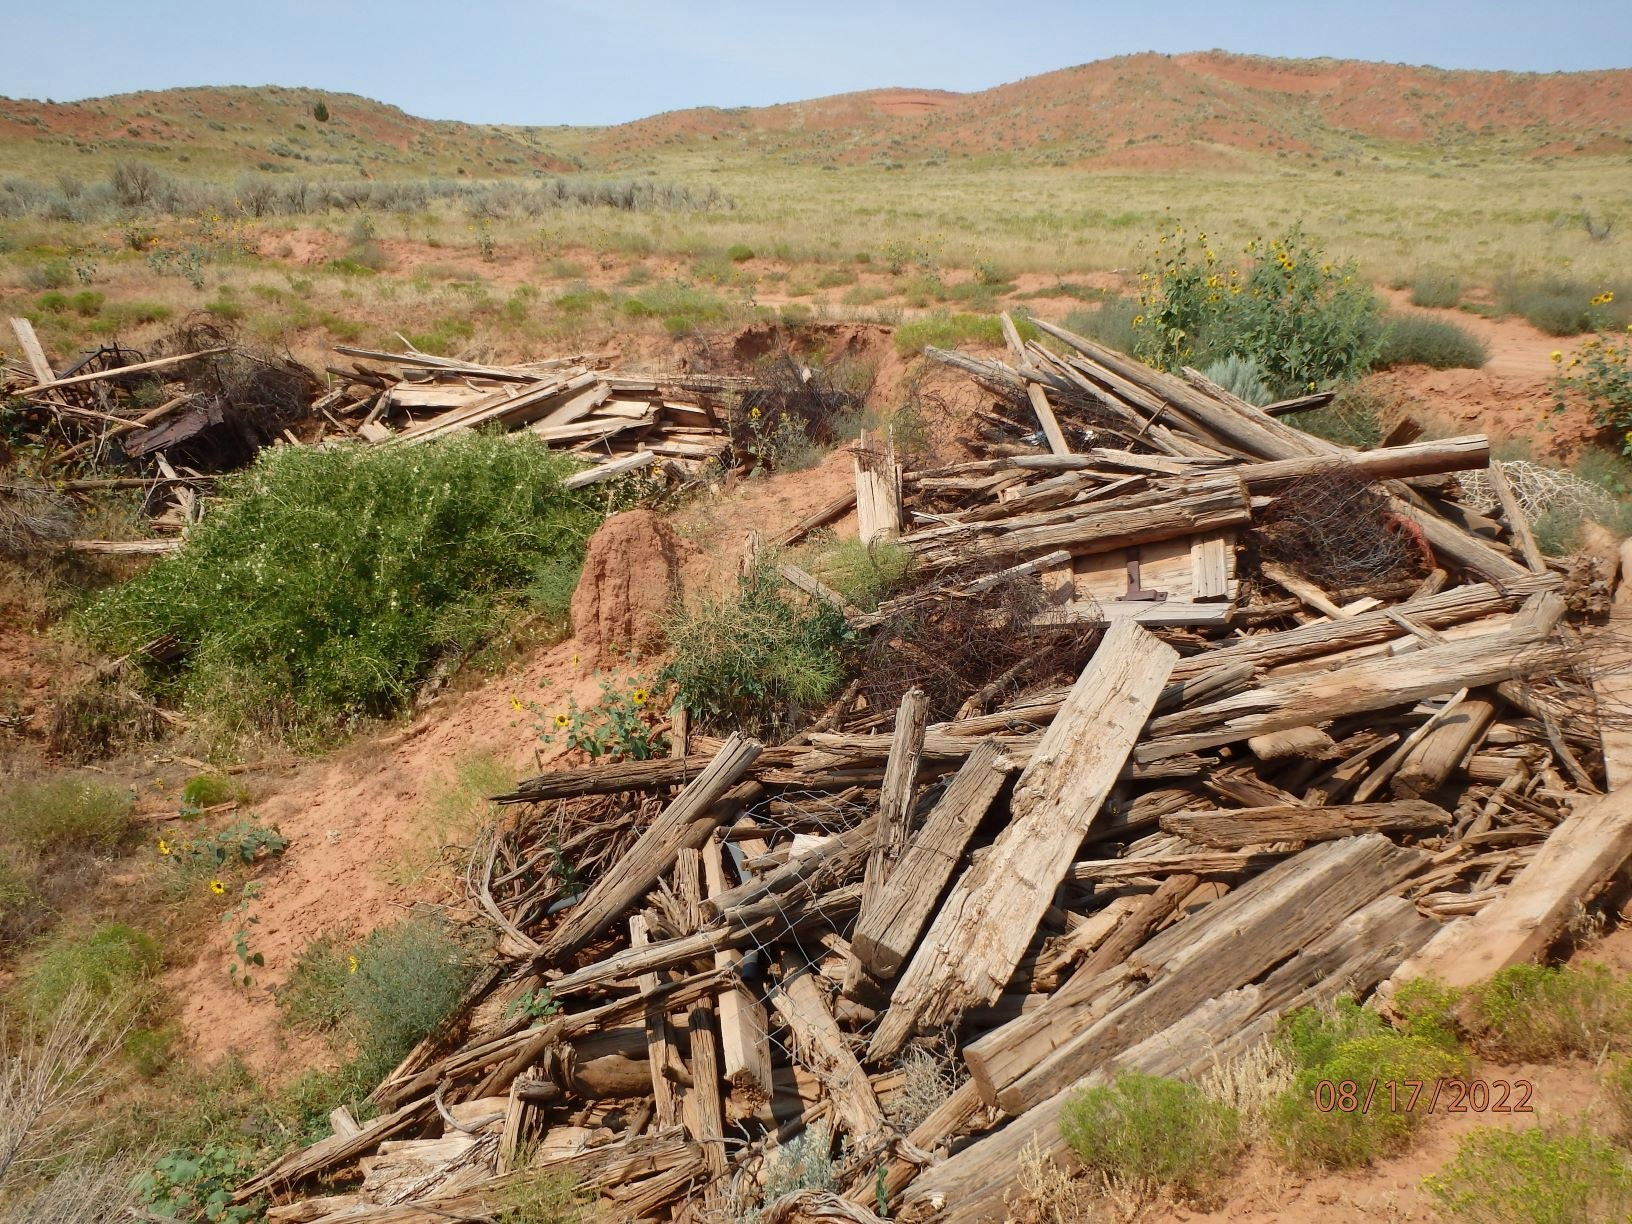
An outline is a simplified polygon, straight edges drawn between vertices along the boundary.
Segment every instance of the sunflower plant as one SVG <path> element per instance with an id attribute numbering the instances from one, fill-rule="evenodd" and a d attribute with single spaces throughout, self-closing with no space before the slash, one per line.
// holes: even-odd
<path id="1" fill-rule="evenodd" d="M 550 711 L 537 702 L 523 703 L 532 712 L 540 741 L 548 745 L 562 742 L 596 760 L 647 760 L 667 752 L 670 743 L 659 708 L 656 691 L 648 682 L 607 677 L 602 679 L 599 699 L 588 708 L 580 708 L 575 698 L 569 698 L 565 707 Z"/>
<path id="2" fill-rule="evenodd" d="M 1554 411 L 1562 411 L 1572 395 L 1583 401 L 1593 414 L 1598 425 L 1614 431 L 1623 454 L 1632 455 L 1632 325 L 1628 325 L 1626 333 L 1617 336 L 1603 330 L 1584 341 L 1574 355 L 1565 361 L 1563 352 L 1555 350 L 1551 357 L 1557 368 Z M 1612 300 L 1612 295 L 1602 294 L 1593 300 L 1595 305 L 1602 304 L 1601 300 Z"/>
<path id="3" fill-rule="evenodd" d="M 1205 365 L 1232 355 L 1257 362 L 1273 392 L 1287 397 L 1366 372 L 1377 357 L 1382 342 L 1381 304 L 1352 261 L 1333 261 L 1296 224 L 1280 237 L 1250 241 L 1239 255 L 1230 256 L 1204 232 L 1192 235 L 1180 226 L 1160 235 L 1140 277 L 1139 313 L 1134 318 L 1137 357 L 1167 370 Z"/>

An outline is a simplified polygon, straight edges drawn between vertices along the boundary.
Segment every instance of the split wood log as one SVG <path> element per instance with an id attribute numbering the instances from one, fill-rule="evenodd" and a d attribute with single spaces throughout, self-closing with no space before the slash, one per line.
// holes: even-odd
<path id="1" fill-rule="evenodd" d="M 671 1067 L 679 1060 L 675 1050 L 675 1037 L 666 1006 L 659 1001 L 648 1004 L 645 1010 L 645 1023 L 650 1084 L 655 1110 L 655 1122 L 661 1129 L 676 1126 L 681 1123 L 681 1108 L 679 1095 L 670 1076 Z M 648 920 L 645 915 L 636 914 L 629 917 L 630 948 L 644 948 L 650 945 Z M 642 996 L 652 997 L 662 983 L 659 975 L 654 971 L 638 975 L 637 982 Z"/>
<path id="2" fill-rule="evenodd" d="M 1025 385 L 1027 394 L 1052 454 L 1061 456 L 1070 454 L 1070 448 L 1042 385 L 1035 380 L 1027 379 Z M 1025 347 L 1009 314 L 1003 311 L 999 316 L 1000 325 L 1011 354 L 1017 367 L 1025 363 Z"/>
<path id="3" fill-rule="evenodd" d="M 894 1054 L 921 1024 L 940 1024 L 958 1011 L 994 1000 L 1007 984 L 1110 789 L 1177 660 L 1177 652 L 1130 621 L 1114 622 L 1015 785 L 1010 822 L 986 855 L 959 880 L 899 982 L 868 1047 L 872 1060 Z"/>
<path id="4" fill-rule="evenodd" d="M 721 1094 L 722 1080 L 714 1000 L 706 997 L 695 1002 L 686 1014 L 691 1085 L 685 1096 L 685 1119 L 688 1131 L 703 1150 L 710 1183 L 716 1182 L 728 1172 L 724 1139 L 724 1112 Z M 698 850 L 683 850 L 680 855 L 674 872 L 678 897 L 687 914 L 688 926 L 701 925 L 704 891 L 702 858 Z M 707 1195 L 713 1197 L 717 1188 L 711 1184 Z"/>
<path id="5" fill-rule="evenodd" d="M 1419 799 L 1390 802 L 1304 807 L 1264 807 L 1233 810 L 1189 811 L 1161 816 L 1161 829 L 1196 843 L 1223 849 L 1237 849 L 1271 842 L 1288 841 L 1318 842 L 1373 832 L 1418 832 L 1449 827 L 1451 814 L 1434 804 Z"/>
<path id="6" fill-rule="evenodd" d="M 1417 702 L 1462 688 L 1493 684 L 1561 663 L 1562 651 L 1543 646 L 1564 610 L 1563 598 L 1548 592 L 1534 597 L 1508 628 L 1428 647 L 1400 657 L 1367 660 L 1331 672 L 1295 675 L 1200 708 L 1166 715 L 1152 721 L 1151 737 L 1135 748 L 1135 759 L 1150 763 L 1174 752 L 1201 750 L 1271 732 Z M 1188 730 L 1218 723 L 1207 730 Z"/>
<path id="7" fill-rule="evenodd" d="M 894 455 L 893 445 L 881 450 L 869 444 L 869 434 L 863 430 L 856 445 L 852 449 L 859 537 L 862 543 L 871 544 L 880 540 L 893 540 L 900 534 L 902 522 L 902 470 Z"/>
<path id="8" fill-rule="evenodd" d="M 49 389 L 57 379 L 29 319 L 18 317 L 10 317 L 9 322 L 37 384 L 39 390 Z"/>
<path id="9" fill-rule="evenodd" d="M 971 838 L 1004 783 L 1012 766 L 993 739 L 979 740 L 909 846 L 871 908 L 864 904 L 852 937 L 852 951 L 869 975 L 881 982 L 892 980 L 910 953 Z"/>
<path id="10" fill-rule="evenodd" d="M 149 360 L 115 368 L 62 378 L 51 379 L 42 384 L 24 388 L 14 394 L 24 399 L 46 391 L 58 391 L 66 387 L 79 386 L 182 364 L 200 358 L 228 351 L 227 346 L 218 346 L 194 352 Z"/>
<path id="11" fill-rule="evenodd" d="M 887 884 L 905 852 L 911 833 L 911 822 L 927 721 L 927 698 L 922 690 L 913 688 L 903 696 L 897 712 L 893 737 L 879 798 L 879 813 L 874 832 L 874 843 L 866 863 L 857 929 L 876 926 L 880 905 L 885 898 Z M 843 991 L 852 996 L 861 985 L 866 965 L 854 949 L 854 938 Z"/>
<path id="12" fill-rule="evenodd" d="M 865 1071 L 854 1056 L 829 1007 L 818 974 L 796 954 L 786 951 L 779 959 L 780 975 L 770 994 L 770 1002 L 790 1031 L 796 1057 L 821 1080 L 847 1133 L 851 1150 L 864 1150 L 877 1142 L 889 1124 Z"/>
<path id="13" fill-rule="evenodd" d="M 773 538 L 773 546 L 784 548 L 794 545 L 811 532 L 847 515 L 856 506 L 856 491 L 852 488 L 839 495 L 800 520 L 791 527 Z"/>
<path id="14" fill-rule="evenodd" d="M 1495 703 L 1481 698 L 1471 698 L 1463 701 L 1411 749 L 1393 778 L 1392 789 L 1396 795 L 1417 796 L 1430 794 L 1449 779 L 1481 741 L 1495 714 Z"/>
<path id="15" fill-rule="evenodd" d="M 1444 927 L 1420 952 L 1402 965 L 1392 980 L 1392 987 L 1415 978 L 1431 978 L 1453 987 L 1466 987 L 1514 965 L 1538 961 L 1557 943 L 1581 909 L 1632 856 L 1632 787 L 1585 801 L 1549 835 L 1539 851 L 1517 875 L 1501 897 L 1471 917 L 1461 918 Z"/>
<path id="16" fill-rule="evenodd" d="M 717 825 L 732 814 L 721 800 L 759 756 L 763 746 L 756 740 L 733 733 L 710 763 L 650 825 L 620 860 L 595 882 L 544 946 L 539 958 L 557 964 L 578 950 L 629 907 L 672 867 L 677 853 L 683 848 L 698 848 Z"/>
<path id="17" fill-rule="evenodd" d="M 1530 570 L 1535 573 L 1547 573 L 1547 564 L 1531 530 L 1527 517 L 1500 463 L 1491 463 L 1488 469 L 1488 477 L 1491 485 L 1496 494 L 1505 520 Z"/>
<path id="18" fill-rule="evenodd" d="M 728 1112 L 736 1120 L 757 1115 L 768 1121 L 772 1084 L 772 1063 L 764 1009 L 755 995 L 738 983 L 720 992 L 717 1001 L 721 1046 L 721 1071 L 730 1088 Z M 703 865 L 709 899 L 717 903 L 727 890 L 720 843 L 711 839 L 703 845 Z M 722 948 L 714 953 L 714 962 L 717 969 L 735 972 L 743 957 L 739 950 Z"/>

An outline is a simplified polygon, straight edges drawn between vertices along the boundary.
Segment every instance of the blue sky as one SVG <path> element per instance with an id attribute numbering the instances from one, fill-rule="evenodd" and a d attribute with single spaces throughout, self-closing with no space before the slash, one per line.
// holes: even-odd
<path id="1" fill-rule="evenodd" d="M 1363 3 L 1203 0 L 890 2 L 739 0 L 667 4 L 656 0 L 393 0 L 249 0 L 0 0 L 9 49 L 0 72 L 0 95 L 63 100 L 179 85 L 280 84 L 363 94 L 425 117 L 513 123 L 608 123 L 694 105 L 759 105 L 887 85 L 975 90 L 1072 64 L 1143 50 L 1174 52 L 1212 48 L 1279 56 L 1332 56 L 1466 68 L 1553 71 L 1632 66 L 1632 4 L 1591 1 L 1367 0 Z"/>

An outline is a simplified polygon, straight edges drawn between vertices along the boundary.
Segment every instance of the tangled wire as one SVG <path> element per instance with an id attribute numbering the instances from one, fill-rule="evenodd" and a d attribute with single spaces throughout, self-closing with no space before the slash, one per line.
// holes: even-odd
<path id="1" fill-rule="evenodd" d="M 1344 465 L 1335 465 L 1289 483 L 1259 518 L 1255 533 L 1261 557 L 1295 570 L 1326 589 L 1360 586 L 1404 576 L 1421 569 L 1420 546 L 1394 515 L 1386 498 Z"/>

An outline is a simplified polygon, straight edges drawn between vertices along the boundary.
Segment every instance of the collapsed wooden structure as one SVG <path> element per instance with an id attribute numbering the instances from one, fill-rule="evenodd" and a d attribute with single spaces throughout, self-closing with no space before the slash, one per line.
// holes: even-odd
<path id="1" fill-rule="evenodd" d="M 578 486 L 629 474 L 661 459 L 692 475 L 724 457 L 731 437 L 718 396 L 752 386 L 752 378 L 727 375 L 671 374 L 657 377 L 604 370 L 593 356 L 555 358 L 521 365 L 484 365 L 410 351 L 393 353 L 339 345 L 336 352 L 356 359 L 349 369 L 329 368 L 340 384 L 320 405 L 367 442 L 408 446 L 476 428 L 527 429 L 554 447 L 571 451 L 593 464 L 568 482 Z M 390 374 L 375 367 L 381 363 L 395 368 Z"/>
<path id="2" fill-rule="evenodd" d="M 764 1220 L 997 1219 L 1026 1150 L 1066 1159 L 1057 1119 L 1072 1091 L 1128 1070 L 1193 1077 L 1268 1038 L 1288 1011 L 1426 971 L 1457 982 L 1542 954 L 1632 852 L 1632 798 L 1606 788 L 1598 709 L 1562 577 L 1540 555 L 1513 503 L 1500 524 L 1464 511 L 1442 474 L 1487 466 L 1485 439 L 1471 436 L 1354 453 L 1297 430 L 1200 379 L 1167 376 L 1065 331 L 1057 351 L 1011 338 L 1009 363 L 939 353 L 990 389 L 996 430 L 982 458 L 930 471 L 899 472 L 886 443 L 857 448 L 857 497 L 840 499 L 781 537 L 785 542 L 856 507 L 860 535 L 912 553 L 912 585 L 876 610 L 855 609 L 800 567 L 782 562 L 783 577 L 873 635 L 896 635 L 912 610 L 970 600 L 1005 585 L 1043 591 L 1035 631 L 1090 639 L 1091 657 L 1071 682 L 1035 687 L 1014 667 L 945 714 L 914 687 L 885 709 L 856 687 L 784 744 L 676 733 L 672 758 L 591 765 L 528 778 L 502 799 L 517 812 L 472 858 L 471 896 L 498 933 L 498 953 L 453 1024 L 427 1040 L 375 1091 L 372 1121 L 336 1116 L 334 1136 L 263 1169 L 238 1196 L 272 1196 L 271 1220 L 400 1222 L 489 1217 L 518 1179 L 553 1170 L 601 1197 L 617 1220 L 737 1218 L 758 1205 Z M 1349 558 L 1318 555 L 1339 526 L 1378 548 L 1352 590 L 1322 585 Z M 761 1184 L 794 1156 L 831 1174 L 763 1205 Z"/>

